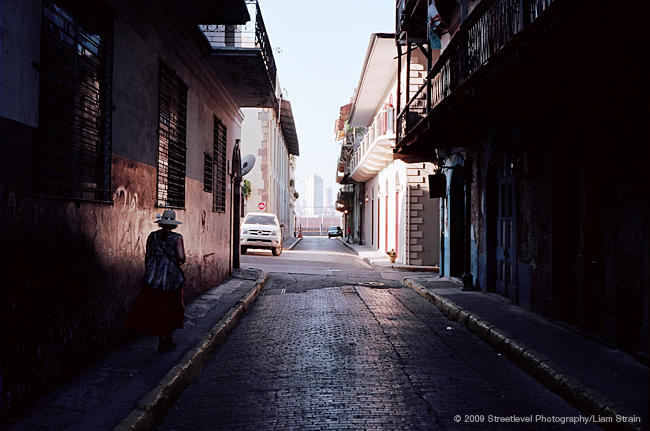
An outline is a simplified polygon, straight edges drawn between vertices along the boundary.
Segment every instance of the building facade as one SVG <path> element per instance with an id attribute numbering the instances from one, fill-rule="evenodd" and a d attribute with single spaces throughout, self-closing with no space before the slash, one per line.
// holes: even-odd
<path id="1" fill-rule="evenodd" d="M 408 70 L 399 86 L 396 157 L 408 160 L 431 161 L 441 168 L 432 179 L 434 193 L 442 197 L 440 207 L 442 231 L 441 275 L 460 278 L 466 288 L 498 293 L 523 307 L 576 326 L 647 358 L 649 283 L 648 239 L 649 205 L 641 186 L 647 152 L 648 116 L 648 60 L 634 55 L 634 49 L 647 43 L 647 36 L 640 31 L 642 24 L 634 19 L 615 37 L 595 45 L 590 39 L 594 23 L 605 22 L 615 3 L 554 0 L 509 1 L 505 0 L 460 1 L 434 0 L 398 0 L 396 36 L 400 68 Z M 621 66 L 609 70 L 606 91 L 595 63 L 606 52 L 609 63 Z"/>
<path id="2" fill-rule="evenodd" d="M 343 212 L 348 211 L 347 218 L 354 239 L 368 245 L 372 245 L 384 252 L 395 251 L 396 261 L 403 264 L 433 266 L 438 264 L 440 236 L 439 207 L 438 199 L 429 198 L 428 175 L 433 174 L 434 166 L 431 162 L 409 163 L 393 159 L 393 150 L 395 143 L 395 103 L 397 96 L 397 62 L 395 58 L 394 34 L 376 33 L 371 36 L 359 83 L 349 110 L 348 126 L 361 132 L 355 133 L 350 152 L 345 164 L 346 174 L 339 182 L 350 185 L 342 193 L 349 193 L 349 204 L 343 207 Z"/>
<path id="3" fill-rule="evenodd" d="M 151 2 L 29 0 L 2 2 L 2 51 L 0 74 L 0 154 L 1 282 L 2 347 L 0 353 L 2 412 L 4 419 L 20 412 L 41 395 L 123 340 L 123 323 L 141 288 L 147 235 L 156 228 L 154 216 L 171 207 L 183 223 L 177 231 L 183 235 L 187 254 L 185 300 L 190 300 L 230 275 L 239 258 L 239 143 L 242 121 L 241 106 L 276 106 L 273 56 L 256 1 L 232 0 L 220 2 Z M 226 31 L 252 21 L 252 42 L 234 41 L 224 37 Z M 244 66 L 249 74 L 244 81 L 235 72 Z"/>
<path id="4" fill-rule="evenodd" d="M 283 239 L 294 235 L 295 212 L 294 208 L 295 196 L 295 157 L 299 155 L 299 147 L 290 101 L 282 100 L 280 110 L 271 108 L 243 108 L 244 119 L 242 130 L 242 155 L 253 154 L 256 160 L 253 169 L 245 176 L 251 183 L 251 196 L 245 201 L 245 211 L 264 211 L 276 214 L 281 224 L 286 226 L 282 229 Z"/>

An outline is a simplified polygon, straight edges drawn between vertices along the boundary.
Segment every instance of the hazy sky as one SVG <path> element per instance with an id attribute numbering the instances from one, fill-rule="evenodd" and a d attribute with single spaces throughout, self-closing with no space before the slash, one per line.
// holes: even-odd
<path id="1" fill-rule="evenodd" d="M 371 33 L 384 32 L 394 32 L 395 0 L 340 0 L 314 1 L 278 0 L 259 0 L 261 11 L 274 53 L 280 83 L 291 102 L 300 146 L 300 155 L 297 162 L 296 185 L 301 198 L 305 196 L 305 176 L 315 173 L 324 178 L 324 188 L 332 186 L 335 194 L 339 186 L 335 183 L 336 163 L 341 148 L 334 140 L 334 123 L 338 116 L 340 106 L 349 102 L 358 81 Z"/>

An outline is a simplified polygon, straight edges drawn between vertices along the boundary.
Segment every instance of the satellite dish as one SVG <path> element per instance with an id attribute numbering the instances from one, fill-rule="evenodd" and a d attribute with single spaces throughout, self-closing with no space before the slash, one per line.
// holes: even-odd
<path id="1" fill-rule="evenodd" d="M 251 171 L 255 163 L 255 157 L 253 154 L 249 154 L 242 159 L 241 168 L 241 175 L 243 176 L 247 174 L 247 173 Z"/>

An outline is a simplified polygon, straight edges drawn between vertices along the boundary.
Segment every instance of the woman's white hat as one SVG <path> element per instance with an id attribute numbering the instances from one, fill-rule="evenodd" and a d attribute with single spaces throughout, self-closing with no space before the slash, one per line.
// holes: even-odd
<path id="1" fill-rule="evenodd" d="M 162 215 L 163 216 L 159 215 L 156 216 L 157 220 L 154 222 L 160 225 L 171 225 L 176 226 L 182 224 L 182 222 L 176 220 L 175 217 L 175 213 L 174 211 L 170 209 L 165 209 Z"/>

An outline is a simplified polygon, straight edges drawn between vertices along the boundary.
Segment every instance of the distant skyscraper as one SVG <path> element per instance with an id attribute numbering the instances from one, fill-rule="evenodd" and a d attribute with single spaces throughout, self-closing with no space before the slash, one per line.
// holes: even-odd
<path id="1" fill-rule="evenodd" d="M 304 214 L 307 216 L 320 216 L 323 212 L 323 178 L 314 174 L 308 176 L 306 183 L 307 188 Z"/>
<path id="2" fill-rule="evenodd" d="M 329 215 L 333 213 L 333 202 L 332 198 L 333 194 L 333 190 L 331 186 L 326 188 L 326 199 L 325 212 L 328 216 Z"/>

